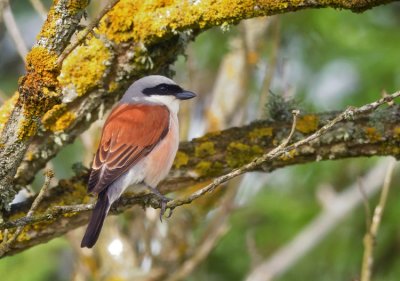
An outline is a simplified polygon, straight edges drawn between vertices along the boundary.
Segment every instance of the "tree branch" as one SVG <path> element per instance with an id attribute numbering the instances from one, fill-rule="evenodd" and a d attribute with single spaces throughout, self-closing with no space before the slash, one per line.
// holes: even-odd
<path id="1" fill-rule="evenodd" d="M 59 70 L 55 62 L 57 58 L 65 48 L 79 23 L 85 8 L 88 4 L 88 0 L 79 0 L 75 1 L 63 0 L 55 1 L 49 12 L 47 19 L 42 28 L 35 45 L 26 57 L 26 75 L 20 79 L 19 86 L 19 91 L 17 102 L 13 108 L 6 107 L 1 109 L 8 113 L 9 117 L 1 133 L 0 140 L 1 145 L 0 150 L 0 211 L 9 209 L 9 204 L 14 197 L 17 190 L 10 188 L 12 182 L 17 169 L 22 160 L 27 149 L 32 140 L 32 137 L 37 133 L 41 118 L 50 108 L 59 103 L 60 96 L 58 79 Z"/>
<path id="2" fill-rule="evenodd" d="M 399 106 L 394 105 L 380 111 L 372 112 L 380 105 L 400 95 L 398 91 L 397 93 L 360 108 L 350 108 L 339 115 L 335 113 L 327 113 L 315 115 L 303 115 L 298 117 L 296 130 L 292 138 L 296 143 L 283 148 L 279 152 L 269 153 L 274 147 L 274 143 L 281 143 L 291 130 L 292 122 L 276 121 L 258 121 L 240 128 L 233 128 L 220 132 L 209 134 L 199 139 L 182 143 L 170 177 L 160 185 L 160 190 L 164 193 L 179 189 L 195 183 L 199 183 L 234 171 L 235 176 L 238 172 L 257 170 L 269 171 L 284 166 L 321 160 L 377 155 L 399 155 L 399 143 L 400 129 L 398 125 L 400 121 Z M 33 198 L 21 204 L 14 205 L 8 215 L 9 219 L 0 225 L 0 230 L 28 224 L 25 229 L 25 240 L 19 241 L 8 254 L 12 254 L 32 246 L 49 240 L 85 223 L 88 218 L 88 212 L 93 206 L 87 203 L 91 201 L 86 192 L 86 185 L 88 177 L 88 169 L 76 169 L 76 176 L 68 180 L 61 180 L 57 186 L 51 190 L 36 215 L 28 219 L 24 217 Z M 113 206 L 112 213 L 119 213 L 135 204 L 146 206 L 160 207 L 157 198 L 150 194 L 125 194 L 121 200 Z M 169 208 L 190 202 L 191 198 L 183 200 L 178 199 L 169 203 Z M 215 186 L 221 182 L 221 178 L 213 182 Z M 333 126 L 336 122 L 341 122 L 340 126 Z M 13 222 L 18 216 L 22 219 Z M 243 169 L 234 170 L 237 166 Z"/>

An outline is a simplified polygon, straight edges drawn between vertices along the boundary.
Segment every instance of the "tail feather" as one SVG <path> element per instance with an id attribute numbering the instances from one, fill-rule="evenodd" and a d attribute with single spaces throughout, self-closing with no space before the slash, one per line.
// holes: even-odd
<path id="1" fill-rule="evenodd" d="M 92 248 L 95 244 L 98 239 L 100 233 L 106 216 L 110 208 L 109 200 L 107 194 L 107 189 L 98 194 L 98 199 L 94 208 L 88 225 L 85 233 L 81 243 L 81 247 Z"/>

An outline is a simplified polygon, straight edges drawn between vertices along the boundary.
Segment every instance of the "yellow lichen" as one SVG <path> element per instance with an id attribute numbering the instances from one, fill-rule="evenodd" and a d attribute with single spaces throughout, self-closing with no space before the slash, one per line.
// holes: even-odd
<path id="1" fill-rule="evenodd" d="M 307 134 L 315 131 L 318 129 L 319 121 L 319 117 L 315 115 L 307 115 L 303 116 L 299 116 L 297 119 L 296 128 L 296 130 L 302 133 Z"/>
<path id="2" fill-rule="evenodd" d="M 26 118 L 26 119 L 22 121 L 20 127 L 19 125 L 20 130 L 18 132 L 18 137 L 20 140 L 27 139 L 35 135 L 37 131 L 38 127 L 38 126 L 37 122 L 30 118 Z"/>
<path id="3" fill-rule="evenodd" d="M 215 176 L 220 175 L 223 169 L 223 165 L 221 162 L 215 161 L 217 162 L 205 161 L 200 161 L 195 167 L 195 171 L 199 177 L 205 177 L 203 176 L 211 177 Z"/>
<path id="4" fill-rule="evenodd" d="M 119 84 L 114 81 L 111 81 L 109 85 L 108 90 L 109 92 L 113 92 L 117 90 L 119 86 Z"/>
<path id="5" fill-rule="evenodd" d="M 70 125 L 76 118 L 75 113 L 71 112 L 67 111 L 69 112 L 66 112 L 58 119 L 54 125 L 50 126 L 50 129 L 54 132 L 58 132 L 63 131 L 70 126 Z"/>
<path id="6" fill-rule="evenodd" d="M 109 50 L 99 38 L 91 37 L 88 42 L 87 46 L 79 46 L 67 57 L 63 64 L 61 74 L 58 79 L 62 87 L 75 89 L 78 96 L 80 96 L 86 93 L 91 89 L 98 87 L 102 80 L 106 69 L 106 62 L 110 59 L 111 55 Z"/>
<path id="7" fill-rule="evenodd" d="M 148 43 L 153 39 L 157 39 L 172 31 L 176 31 L 200 27 L 201 28 L 223 24 L 228 25 L 239 21 L 244 18 L 261 14 L 262 10 L 260 6 L 256 9 L 257 4 L 250 0 L 237 1 L 223 0 L 218 1 L 208 0 L 199 1 L 195 4 L 190 1 L 167 0 L 161 1 L 141 1 L 121 0 L 104 18 L 100 24 L 99 29 L 102 33 L 106 34 L 108 38 L 118 43 L 129 41 Z M 275 9 L 284 9 L 285 7 L 272 7 Z"/>
<path id="8" fill-rule="evenodd" d="M 396 126 L 395 128 L 394 126 L 393 132 L 393 136 L 394 138 L 399 139 L 400 137 L 400 126 Z"/>
<path id="9" fill-rule="evenodd" d="M 242 166 L 252 161 L 255 157 L 259 156 L 263 153 L 263 149 L 260 147 L 256 145 L 252 146 L 237 142 L 233 142 L 228 146 L 226 154 L 226 160 L 229 167 L 234 168 Z"/>
<path id="10" fill-rule="evenodd" d="M 251 141 L 255 141 L 261 138 L 270 137 L 274 136 L 273 135 L 273 128 L 271 127 L 266 127 L 262 128 L 257 128 L 251 131 L 248 135 Z"/>
<path id="11" fill-rule="evenodd" d="M 201 161 L 195 166 L 195 170 L 196 172 L 199 176 L 203 176 L 209 173 L 212 166 L 212 162 L 208 161 Z"/>
<path id="12" fill-rule="evenodd" d="M 41 122 L 42 120 L 43 125 L 47 128 L 50 124 L 55 122 L 66 110 L 66 105 L 64 104 L 60 104 L 53 106 L 53 108 L 46 112 L 43 116 Z"/>
<path id="13" fill-rule="evenodd" d="M 78 0 L 80 1 L 74 0 L 69 0 L 67 3 L 67 8 L 70 13 L 73 14 L 77 12 L 79 12 L 86 8 L 89 4 L 90 0 Z"/>
<path id="14" fill-rule="evenodd" d="M 4 102 L 0 109 L 0 134 L 3 129 L 15 105 L 18 100 L 18 92 L 16 92 L 13 96 Z"/>
<path id="15" fill-rule="evenodd" d="M 189 161 L 189 156 L 187 154 L 180 151 L 178 151 L 175 158 L 174 163 L 174 168 L 178 169 L 183 166 L 187 165 L 187 164 Z"/>
<path id="16" fill-rule="evenodd" d="M 199 145 L 195 147 L 195 156 L 200 158 L 208 156 L 213 155 L 215 154 L 215 150 L 214 143 L 209 141 L 205 142 L 204 142 Z"/>
<path id="17" fill-rule="evenodd" d="M 298 155 L 298 152 L 294 149 L 289 151 L 288 152 L 283 154 L 283 155 L 279 157 L 281 160 L 286 161 L 292 159 L 297 155 Z"/>
<path id="18" fill-rule="evenodd" d="M 63 131 L 70 126 L 70 125 L 76 118 L 76 114 L 67 110 L 67 106 L 64 104 L 58 104 L 60 105 L 55 105 L 52 109 L 45 113 L 45 114 L 42 118 L 42 123 L 46 129 L 50 130 L 54 132 L 58 132 Z"/>

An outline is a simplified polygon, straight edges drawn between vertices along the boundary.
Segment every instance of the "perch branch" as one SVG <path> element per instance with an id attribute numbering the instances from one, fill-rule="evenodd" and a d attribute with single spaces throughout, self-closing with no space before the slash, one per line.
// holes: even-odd
<path id="1" fill-rule="evenodd" d="M 85 224 L 88 218 L 88 212 L 94 205 L 85 203 L 90 199 L 86 196 L 86 184 L 89 172 L 85 169 L 81 169 L 73 179 L 60 181 L 58 187 L 52 188 L 42 207 L 43 211 L 30 218 L 23 218 L 16 220 L 10 220 L 0 224 L 0 229 L 35 223 L 35 228 L 30 229 L 28 238 L 24 241 L 20 241 L 16 248 L 6 254 L 12 254 L 60 235 L 78 226 Z M 310 142 L 310 145 L 319 145 L 325 141 L 322 135 L 329 130 L 333 130 L 332 134 L 336 135 L 346 123 L 359 121 L 356 116 L 365 114 L 369 116 L 384 114 L 371 112 L 384 103 L 388 102 L 399 96 L 399 92 L 396 93 L 373 103 L 357 108 L 349 108 L 332 120 L 328 122 L 313 134 L 283 148 L 271 154 L 267 153 L 236 170 L 214 180 L 212 184 L 186 198 L 170 201 L 169 207 L 174 208 L 180 205 L 187 204 L 205 193 L 214 189 L 221 183 L 246 171 L 255 170 L 263 170 L 268 171 L 272 169 L 296 163 L 292 159 L 287 157 L 287 153 L 294 149 L 298 150 L 300 145 Z M 135 204 L 159 208 L 159 200 L 150 194 L 126 194 L 112 207 L 112 213 L 119 213 Z M 166 181 L 160 187 L 162 193 L 175 190 L 178 184 L 180 189 L 192 182 L 181 175 L 181 179 L 175 179 L 174 183 Z M 399 114 L 395 105 L 383 112 L 388 121 L 398 123 L 393 117 Z M 24 213 L 26 202 L 13 206 L 9 216 Z M 292 135 L 295 139 L 301 124 L 301 115 L 297 121 L 296 133 Z M 335 129 L 333 125 L 341 121 L 347 121 L 339 127 Z M 314 161 L 319 155 L 313 154 L 307 161 Z M 304 163 L 303 155 L 298 155 L 300 162 Z M 376 148 L 372 148 L 373 156 L 377 154 Z M 198 183 L 208 178 L 197 178 Z M 230 130 L 238 134 L 239 130 L 235 128 Z M 396 114 L 387 114 L 393 109 Z M 250 138 L 247 131 L 244 138 Z M 274 163 L 273 159 L 278 160 L 283 162 Z M 365 115 L 361 120 L 366 123 Z M 389 155 L 387 151 L 381 155 Z M 395 141 L 392 145 L 398 146 Z M 351 117 L 355 120 L 348 121 Z M 325 155 L 326 159 L 332 158 Z M 224 138 L 223 132 L 220 138 Z M 209 177 L 215 177 L 214 173 Z M 361 140 L 357 138 L 357 143 Z M 210 136 L 205 138 L 209 140 Z M 348 156 L 356 156 L 352 154 Z"/>
<path id="2" fill-rule="evenodd" d="M 392 101 L 400 95 L 400 91 L 397 92 L 382 98 L 374 102 L 358 108 L 350 107 L 340 114 L 317 131 L 309 136 L 288 146 L 285 145 L 289 142 L 289 138 L 283 143 L 276 148 L 260 157 L 255 159 L 251 162 L 227 174 L 214 179 L 212 183 L 185 198 L 173 200 L 167 203 L 167 208 L 173 209 L 174 208 L 185 204 L 189 204 L 198 198 L 205 194 L 213 191 L 223 183 L 248 171 L 252 170 L 268 161 L 273 160 L 303 145 L 307 144 L 320 137 L 338 123 L 344 120 L 353 118 L 357 115 L 372 111 L 384 104 Z M 289 137 L 291 137 L 293 133 L 291 131 Z"/>

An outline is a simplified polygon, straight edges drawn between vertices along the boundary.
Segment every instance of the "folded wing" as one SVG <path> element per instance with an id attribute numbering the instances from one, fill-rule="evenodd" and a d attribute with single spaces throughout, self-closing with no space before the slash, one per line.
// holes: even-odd
<path id="1" fill-rule="evenodd" d="M 169 111 L 165 106 L 159 105 L 155 105 L 123 104 L 114 109 L 108 118 L 103 129 L 101 140 L 96 154 L 93 163 L 88 185 L 88 191 L 97 194 L 106 188 L 128 170 L 151 152 L 154 147 L 165 137 L 168 132 L 169 126 Z"/>

